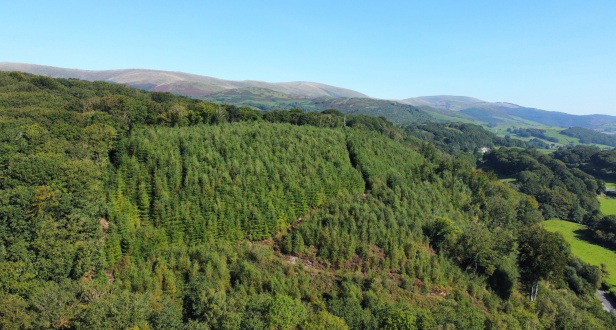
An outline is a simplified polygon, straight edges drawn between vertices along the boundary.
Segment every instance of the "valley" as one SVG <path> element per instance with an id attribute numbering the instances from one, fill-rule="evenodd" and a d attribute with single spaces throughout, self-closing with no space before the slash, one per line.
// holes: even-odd
<path id="1" fill-rule="evenodd" d="M 609 218 L 598 218 L 600 182 L 585 170 L 613 176 L 611 151 L 581 146 L 548 154 L 539 153 L 520 138 L 506 139 L 471 123 L 431 122 L 425 111 L 380 100 L 334 98 L 333 106 L 351 103 L 370 111 L 369 104 L 379 104 L 384 113 L 403 113 L 408 126 L 347 108 L 308 112 L 301 109 L 260 111 L 253 107 L 209 102 L 163 92 L 150 92 L 118 84 L 41 76 L 18 72 L 0 72 L 0 303 L 0 327 L 92 329 L 118 328 L 163 329 L 224 328 L 368 329 L 395 328 L 454 328 L 461 329 L 554 327 L 563 323 L 599 329 L 616 326 L 616 318 L 604 312 L 594 294 L 597 285 L 613 281 L 591 263 L 581 262 L 566 248 L 567 240 L 540 227 L 544 219 L 556 217 L 595 224 L 607 242 L 612 236 Z M 484 155 L 478 151 L 487 144 L 495 148 Z M 509 176 L 513 180 L 499 181 L 497 176 Z M 538 254 L 544 262 L 533 262 Z"/>
<path id="2" fill-rule="evenodd" d="M 6 1 L 1 6 L 0 97 L 0 330 L 599 330 L 616 329 L 616 44 L 616 1 L 562 3 L 554 1 L 465 2 L 451 1 L 220 1 L 96 2 Z"/>
<path id="3" fill-rule="evenodd" d="M 505 102 L 488 102 L 471 97 L 446 95 L 410 98 L 401 100 L 385 100 L 372 98 L 362 93 L 348 89 L 315 82 L 303 82 L 271 83 L 252 80 L 234 81 L 179 72 L 134 69 L 94 71 L 71 69 L 20 63 L 0 62 L 0 71 L 20 71 L 60 78 L 74 78 L 94 81 L 98 80 L 121 84 L 155 92 L 169 92 L 210 102 L 240 106 L 246 106 L 267 111 L 277 109 L 287 110 L 295 108 L 319 112 L 329 109 L 336 109 L 344 113 L 382 116 L 394 123 L 400 125 L 433 120 L 451 122 L 465 122 L 479 124 L 492 129 L 499 134 L 500 128 L 529 127 L 559 127 L 563 129 L 576 126 L 608 133 L 612 132 L 616 121 L 616 116 L 602 115 L 573 115 L 560 112 L 536 109 Z M 577 141 L 560 137 L 562 144 Z"/>

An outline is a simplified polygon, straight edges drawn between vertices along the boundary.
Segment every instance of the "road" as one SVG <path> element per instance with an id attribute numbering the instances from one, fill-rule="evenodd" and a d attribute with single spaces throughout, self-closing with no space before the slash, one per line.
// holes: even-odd
<path id="1" fill-rule="evenodd" d="M 605 291 L 601 290 L 597 290 L 596 293 L 597 296 L 601 301 L 603 305 L 603 309 L 609 312 L 615 313 L 616 315 L 616 302 L 610 297 L 608 295 Z"/>

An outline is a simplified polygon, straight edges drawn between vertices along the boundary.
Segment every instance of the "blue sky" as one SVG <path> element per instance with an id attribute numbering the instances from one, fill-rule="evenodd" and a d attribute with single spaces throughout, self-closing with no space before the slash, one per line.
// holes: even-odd
<path id="1" fill-rule="evenodd" d="M 353 89 L 378 98 L 397 99 L 429 95 L 464 95 L 491 101 L 504 101 L 537 108 L 580 114 L 597 113 L 616 115 L 616 0 L 558 1 L 547 0 L 539 1 L 320 1 L 268 1 L 32 1 L 2 1 L 0 12 L 0 61 L 21 62 L 84 69 L 142 68 L 180 71 L 234 80 L 293 81 L 314 81 Z"/>

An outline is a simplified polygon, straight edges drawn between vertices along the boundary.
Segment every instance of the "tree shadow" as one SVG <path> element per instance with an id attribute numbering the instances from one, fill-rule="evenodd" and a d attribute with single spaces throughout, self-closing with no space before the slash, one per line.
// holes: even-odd
<path id="1" fill-rule="evenodd" d="M 574 231 L 574 234 L 576 238 L 591 244 L 600 246 L 611 251 L 616 252 L 616 249 L 607 245 L 603 242 L 601 240 L 594 238 L 594 234 L 592 229 L 587 228 L 585 229 L 578 229 Z"/>

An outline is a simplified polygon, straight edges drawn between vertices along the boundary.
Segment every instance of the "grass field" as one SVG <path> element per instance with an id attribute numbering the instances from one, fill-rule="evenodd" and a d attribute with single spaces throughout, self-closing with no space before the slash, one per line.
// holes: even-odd
<path id="1" fill-rule="evenodd" d="M 517 179 L 512 177 L 505 177 L 507 178 L 503 178 L 499 179 L 499 181 L 504 182 L 514 183 L 517 182 Z"/>
<path id="2" fill-rule="evenodd" d="M 536 128 L 544 130 L 546 136 L 558 139 L 557 143 L 541 139 L 543 141 L 548 144 L 555 144 L 556 147 L 582 144 L 578 138 L 568 136 L 560 133 L 565 128 L 561 127 L 545 126 L 538 123 L 526 120 L 516 117 L 510 117 L 516 120 L 514 122 L 510 122 L 492 127 L 484 127 L 488 130 L 501 137 L 509 135 L 513 138 L 525 141 L 530 141 L 536 137 L 521 137 L 506 131 L 509 128 Z M 554 151 L 554 149 L 543 149 L 539 152 L 550 153 Z M 612 148 L 612 147 L 596 144 L 591 144 L 603 148 Z"/>
<path id="3" fill-rule="evenodd" d="M 604 282 L 613 287 L 616 287 L 616 253 L 608 249 L 602 247 L 598 245 L 592 244 L 583 239 L 586 226 L 568 221 L 558 220 L 547 220 L 542 223 L 543 227 L 550 232 L 558 232 L 562 234 L 565 239 L 571 246 L 572 253 L 585 262 L 589 264 L 599 266 L 604 263 L 608 272 L 608 277 Z"/>
<path id="4" fill-rule="evenodd" d="M 580 143 L 578 138 L 575 138 L 560 134 L 560 131 L 564 130 L 561 128 L 545 127 L 544 129 L 546 130 L 545 134 L 546 136 L 555 138 L 559 140 L 558 144 L 564 145 L 568 145 L 569 143 L 578 144 Z"/>
<path id="5" fill-rule="evenodd" d="M 600 205 L 600 209 L 603 215 L 616 215 L 616 198 L 615 198 L 601 197 L 603 198 L 599 198 Z"/>

